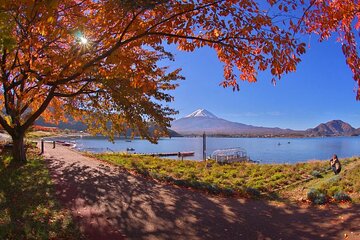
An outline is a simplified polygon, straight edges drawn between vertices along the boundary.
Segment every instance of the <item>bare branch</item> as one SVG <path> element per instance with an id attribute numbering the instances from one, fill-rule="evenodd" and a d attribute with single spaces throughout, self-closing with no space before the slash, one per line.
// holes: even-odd
<path id="1" fill-rule="evenodd" d="M 207 4 L 197 7 L 196 8 L 185 11 L 180 12 L 169 17 L 155 24 L 146 30 L 148 31 L 148 32 L 160 25 L 169 21 L 175 18 L 185 14 L 188 13 L 200 10 L 217 4 L 221 2 L 223 2 L 226 0 L 220 0 L 212 3 Z"/>

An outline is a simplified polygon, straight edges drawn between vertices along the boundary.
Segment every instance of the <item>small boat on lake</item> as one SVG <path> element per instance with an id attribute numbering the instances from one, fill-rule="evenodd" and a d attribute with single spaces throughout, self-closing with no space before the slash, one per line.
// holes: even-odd
<path id="1" fill-rule="evenodd" d="M 57 143 L 63 146 L 72 147 L 70 148 L 75 148 L 76 146 L 76 142 L 72 141 L 63 141 L 57 140 L 59 141 L 55 141 Z M 49 141 L 52 142 L 53 142 L 53 141 Z"/>

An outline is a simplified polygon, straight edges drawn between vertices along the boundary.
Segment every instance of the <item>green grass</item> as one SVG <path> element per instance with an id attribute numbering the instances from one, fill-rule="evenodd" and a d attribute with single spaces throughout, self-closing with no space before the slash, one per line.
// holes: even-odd
<path id="1" fill-rule="evenodd" d="M 211 161 L 208 167 L 205 162 L 189 161 L 182 161 L 134 155 L 118 154 L 97 154 L 95 157 L 121 166 L 127 169 L 135 172 L 155 179 L 175 183 L 173 184 L 204 190 L 211 193 L 249 197 L 257 197 L 261 195 L 270 196 L 275 196 L 278 190 L 292 185 L 295 183 L 301 183 L 317 177 L 312 175 L 315 171 L 319 174 L 326 174 L 329 170 L 329 163 L 326 161 L 315 161 L 306 163 L 288 164 L 267 164 L 235 163 L 233 164 L 221 165 Z M 343 161 L 344 167 L 354 160 L 349 159 Z"/>
<path id="2" fill-rule="evenodd" d="M 342 167 L 342 171 L 339 175 L 335 175 L 331 172 L 326 175 L 321 179 L 317 181 L 309 182 L 308 187 L 316 190 L 325 194 L 330 200 L 336 201 L 340 201 L 343 199 L 338 197 L 340 195 L 344 196 L 346 195 L 350 197 L 354 202 L 360 202 L 360 158 L 352 158 L 347 160 L 348 164 Z"/>
<path id="3" fill-rule="evenodd" d="M 42 159 L 29 151 L 28 158 L 28 164 L 17 166 L 11 162 L 11 156 L 6 152 L 0 152 L 0 239 L 79 239 L 81 236 L 68 211 L 62 209 L 56 200 L 55 201 L 53 186 L 47 170 Z"/>
<path id="4" fill-rule="evenodd" d="M 58 133 L 54 132 L 38 131 L 30 131 L 26 133 L 26 138 L 31 140 L 43 138 L 48 137 L 55 137 L 59 135 Z"/>

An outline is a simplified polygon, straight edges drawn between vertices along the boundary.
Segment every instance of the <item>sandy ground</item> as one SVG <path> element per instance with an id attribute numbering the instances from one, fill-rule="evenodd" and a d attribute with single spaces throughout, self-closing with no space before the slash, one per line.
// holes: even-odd
<path id="1" fill-rule="evenodd" d="M 57 145 L 53 150 L 51 144 L 45 144 L 45 155 L 48 167 L 56 185 L 56 193 L 63 206 L 71 210 L 74 217 L 87 239 L 184 239 L 188 240 L 197 239 L 324 239 L 360 239 L 360 205 L 346 206 L 329 206 L 321 207 L 303 206 L 264 201 L 249 200 L 209 196 L 203 193 L 160 183 L 137 176 L 132 175 L 126 171 L 111 165 L 82 155 L 66 147 Z"/>

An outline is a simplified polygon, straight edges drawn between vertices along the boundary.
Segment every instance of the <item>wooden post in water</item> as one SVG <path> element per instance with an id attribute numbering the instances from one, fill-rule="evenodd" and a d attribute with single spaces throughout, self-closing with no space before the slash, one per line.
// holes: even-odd
<path id="1" fill-rule="evenodd" d="M 44 154 L 44 141 L 45 140 L 41 139 L 41 153 L 39 154 Z"/>
<path id="2" fill-rule="evenodd" d="M 206 134 L 204 131 L 203 136 L 203 159 L 205 162 L 206 158 Z"/>

